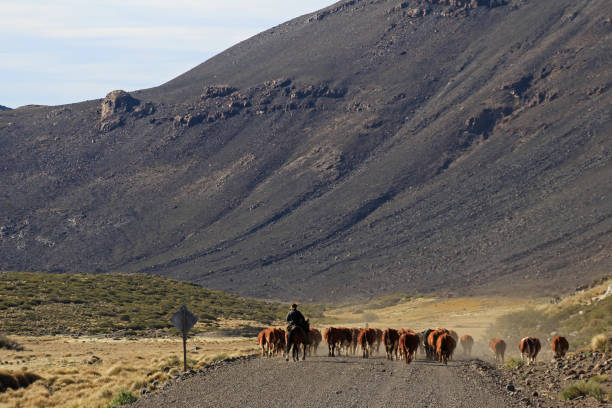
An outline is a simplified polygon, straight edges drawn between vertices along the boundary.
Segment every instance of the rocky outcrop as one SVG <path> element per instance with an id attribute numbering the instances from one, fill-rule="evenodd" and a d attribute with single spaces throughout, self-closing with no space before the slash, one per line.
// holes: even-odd
<path id="1" fill-rule="evenodd" d="M 129 112 L 136 106 L 140 104 L 138 100 L 134 98 L 128 93 L 122 90 L 116 90 L 109 93 L 102 102 L 101 119 L 103 121 L 113 115 Z"/>
<path id="2" fill-rule="evenodd" d="M 422 17 L 431 14 L 447 17 L 465 16 L 468 10 L 475 9 L 480 7 L 493 8 L 508 4 L 507 0 L 413 0 L 411 1 L 404 1 L 387 10 L 388 14 L 399 13 L 405 17 L 411 18 Z M 437 10 L 429 6 L 438 6 Z"/>
<path id="3" fill-rule="evenodd" d="M 209 86 L 205 88 L 201 96 L 203 99 L 224 97 L 230 95 L 238 89 L 225 85 L 218 85 L 216 86 Z"/>
<path id="4" fill-rule="evenodd" d="M 337 99 L 344 97 L 348 90 L 344 88 L 336 88 L 325 82 L 321 82 L 313 84 L 298 84 L 287 78 L 278 78 L 278 79 L 266 81 L 262 84 L 243 90 L 227 85 L 207 86 L 197 102 L 188 106 L 186 110 L 177 112 L 171 119 L 173 128 L 191 127 L 203 123 L 210 123 L 231 118 L 238 115 L 255 115 L 259 116 L 276 111 L 288 112 L 292 111 L 316 109 L 318 98 Z"/>
<path id="5" fill-rule="evenodd" d="M 0 111 L 9 110 L 11 110 L 11 108 L 1 105 L 0 106 Z"/>
<path id="6" fill-rule="evenodd" d="M 106 95 L 102 103 L 100 113 L 100 120 L 99 129 L 103 132 L 108 132 L 124 124 L 128 114 L 137 119 L 153 114 L 156 111 L 154 105 L 150 102 L 142 104 L 139 100 L 131 96 L 129 93 L 122 90 L 115 90 Z"/>

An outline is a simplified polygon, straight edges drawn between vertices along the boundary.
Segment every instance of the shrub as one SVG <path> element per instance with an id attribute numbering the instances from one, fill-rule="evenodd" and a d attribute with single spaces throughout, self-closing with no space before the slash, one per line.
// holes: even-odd
<path id="1" fill-rule="evenodd" d="M 525 362 L 521 359 L 517 358 L 510 358 L 506 363 L 505 365 L 510 369 L 517 369 L 523 367 L 524 363 Z"/>
<path id="2" fill-rule="evenodd" d="M 564 400 L 572 400 L 584 396 L 590 396 L 594 398 L 600 402 L 602 402 L 604 398 L 604 392 L 602 388 L 598 386 L 597 381 L 592 381 L 590 380 L 586 382 L 580 382 L 572 385 L 561 392 L 560 398 Z"/>
<path id="3" fill-rule="evenodd" d="M 125 405 L 136 401 L 137 397 L 131 392 L 126 390 L 120 390 L 119 392 L 110 402 L 105 408 L 117 407 L 123 405 Z"/>
<path id="4" fill-rule="evenodd" d="M 608 341 L 607 336 L 603 334 L 599 334 L 599 335 L 594 336 L 591 341 L 591 347 L 593 351 L 599 351 L 603 352 L 607 351 Z"/>
<path id="5" fill-rule="evenodd" d="M 10 350 L 23 351 L 23 347 L 16 342 L 3 335 L 0 335 L 0 349 L 6 349 Z"/>

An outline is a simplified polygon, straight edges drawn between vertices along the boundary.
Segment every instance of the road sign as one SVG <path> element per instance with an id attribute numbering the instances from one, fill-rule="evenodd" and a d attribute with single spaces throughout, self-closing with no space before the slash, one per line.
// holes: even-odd
<path id="1" fill-rule="evenodd" d="M 172 316 L 171 321 L 178 330 L 182 332 L 188 332 L 196 323 L 199 319 L 184 305 Z"/>
<path id="2" fill-rule="evenodd" d="M 190 329 L 195 325 L 198 320 L 198 318 L 184 305 L 171 317 L 171 321 L 176 328 L 182 332 L 183 338 L 184 360 L 184 371 L 187 371 L 186 354 L 186 346 L 187 334 Z"/>

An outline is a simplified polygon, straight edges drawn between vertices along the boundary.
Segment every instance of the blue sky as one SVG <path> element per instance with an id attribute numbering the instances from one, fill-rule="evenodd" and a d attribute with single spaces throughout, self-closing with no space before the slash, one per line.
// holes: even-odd
<path id="1" fill-rule="evenodd" d="M 104 97 L 107 92 L 116 89 L 134 90 L 155 86 L 166 82 L 229 47 L 257 33 L 295 17 L 334 4 L 334 0 L 138 0 L 16 0 L 8 1 L 0 0 L 0 104 L 14 108 L 27 104 L 57 105 Z"/>

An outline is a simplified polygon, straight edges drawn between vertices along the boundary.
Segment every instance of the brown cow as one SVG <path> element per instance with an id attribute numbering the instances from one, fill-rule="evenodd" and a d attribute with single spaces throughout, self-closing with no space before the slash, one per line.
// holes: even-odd
<path id="1" fill-rule="evenodd" d="M 348 356 L 352 346 L 352 330 L 347 328 L 340 328 L 342 341 L 341 342 L 341 348 L 345 350 L 345 355 L 347 355 Z"/>
<path id="2" fill-rule="evenodd" d="M 455 343 L 458 343 L 459 341 L 459 336 L 457 332 L 451 329 L 447 331 L 455 341 Z"/>
<path id="3" fill-rule="evenodd" d="M 268 354 L 268 346 L 267 337 L 268 331 L 271 329 L 264 329 L 259 332 L 257 340 L 261 348 L 261 356 L 267 356 Z"/>
<path id="4" fill-rule="evenodd" d="M 503 364 L 504 360 L 504 356 L 506 348 L 506 344 L 503 340 L 498 338 L 493 338 L 490 343 L 490 347 L 493 352 L 495 355 L 496 362 L 498 362 L 500 359 Z"/>
<path id="5" fill-rule="evenodd" d="M 383 331 L 382 338 L 382 343 L 384 344 L 386 353 L 386 358 L 389 360 L 393 360 L 393 356 L 395 355 L 395 358 L 398 359 L 398 343 L 400 335 L 399 335 L 398 331 L 394 329 L 389 328 Z"/>
<path id="6" fill-rule="evenodd" d="M 429 334 L 428 339 L 428 344 L 430 347 L 434 352 L 434 356 L 439 360 L 439 356 L 437 352 L 437 341 L 438 337 L 444 334 L 449 334 L 449 331 L 446 329 L 436 329 Z"/>
<path id="7" fill-rule="evenodd" d="M 334 357 L 337 354 L 339 357 L 341 354 L 341 348 L 347 346 L 347 342 L 350 346 L 350 342 L 352 339 L 352 335 L 350 330 L 345 328 L 341 328 L 329 327 L 324 332 L 323 336 L 328 345 L 328 356 Z"/>
<path id="8" fill-rule="evenodd" d="M 272 349 L 271 354 L 276 355 L 280 355 L 285 351 L 286 341 L 286 334 L 284 329 L 280 328 L 274 328 L 270 337 Z"/>
<path id="9" fill-rule="evenodd" d="M 466 334 L 462 336 L 460 340 L 463 351 L 463 353 L 469 357 L 471 354 L 472 349 L 474 342 L 474 341 L 471 335 Z"/>
<path id="10" fill-rule="evenodd" d="M 555 336 L 552 341 L 552 350 L 555 358 L 560 359 L 558 358 L 563 358 L 569 349 L 569 344 L 566 338 L 561 336 Z"/>
<path id="11" fill-rule="evenodd" d="M 409 330 L 403 332 L 400 337 L 398 342 L 399 344 L 399 350 L 402 357 L 407 364 L 409 364 L 415 356 L 417 350 L 419 346 L 420 339 L 418 334 Z"/>
<path id="12" fill-rule="evenodd" d="M 376 334 L 375 345 L 376 349 L 376 353 L 379 353 L 380 349 L 380 346 L 382 342 L 382 334 L 383 334 L 382 330 L 378 329 L 379 328 L 374 328 Z"/>
<path id="13" fill-rule="evenodd" d="M 535 362 L 538 354 L 541 348 L 541 344 L 538 338 L 532 337 L 526 337 L 521 340 L 519 344 L 519 348 L 523 361 L 527 358 L 528 365 Z"/>
<path id="14" fill-rule="evenodd" d="M 454 351 L 456 347 L 456 342 L 452 336 L 448 333 L 443 333 L 437 338 L 436 343 L 436 351 L 439 361 L 446 365 L 449 359 L 451 359 Z"/>
<path id="15" fill-rule="evenodd" d="M 307 347 L 309 357 L 311 354 L 312 356 L 313 350 L 315 355 L 317 354 L 317 350 L 319 345 L 322 340 L 322 336 L 320 330 L 311 328 L 308 334 L 309 341 L 309 345 Z"/>
<path id="16" fill-rule="evenodd" d="M 358 336 L 358 342 L 362 348 L 363 358 L 368 358 L 372 351 L 372 348 L 376 341 L 376 337 L 377 335 L 375 330 L 371 328 L 366 328 L 361 330 Z"/>
<path id="17" fill-rule="evenodd" d="M 338 333 L 336 328 L 332 327 L 329 327 L 324 330 L 323 337 L 326 342 L 328 345 L 328 356 L 332 357 L 335 356 L 335 349 L 338 342 Z"/>

